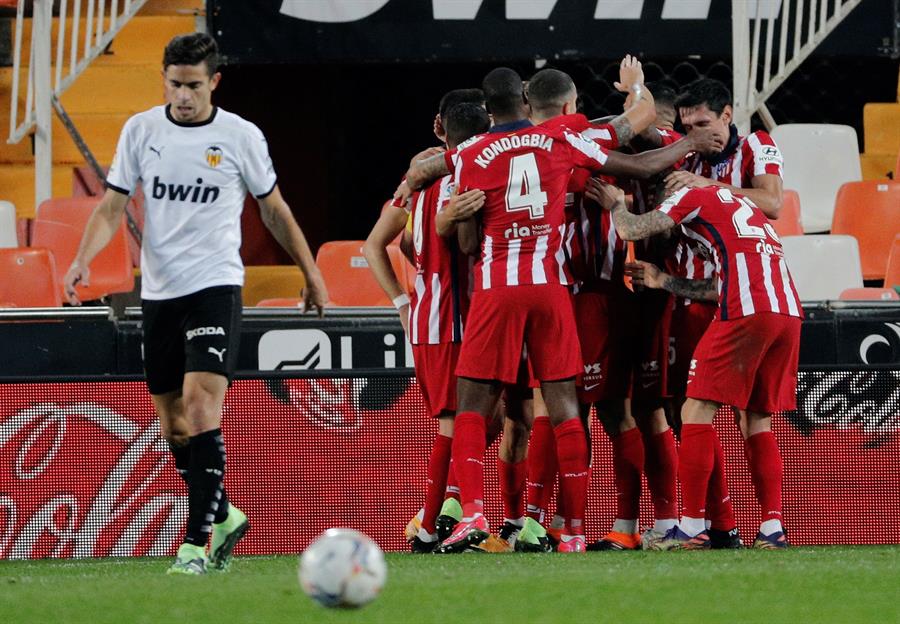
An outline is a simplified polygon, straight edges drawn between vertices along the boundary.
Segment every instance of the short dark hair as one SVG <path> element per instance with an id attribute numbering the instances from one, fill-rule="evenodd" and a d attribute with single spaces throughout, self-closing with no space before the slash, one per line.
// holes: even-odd
<path id="1" fill-rule="evenodd" d="M 656 105 L 660 107 L 666 107 L 675 108 L 675 103 L 678 98 L 678 95 L 675 89 L 668 85 L 662 82 L 658 82 L 654 83 L 648 83 L 647 88 L 653 95 Z"/>
<path id="2" fill-rule="evenodd" d="M 566 102 L 568 96 L 576 87 L 574 82 L 570 76 L 564 72 L 551 68 L 538 71 L 528 83 L 528 100 L 533 110 L 542 111 L 561 109 Z"/>
<path id="3" fill-rule="evenodd" d="M 469 102 L 457 104 L 450 108 L 442 119 L 447 135 L 448 142 L 455 146 L 476 135 L 486 132 L 490 127 L 490 119 L 486 110 L 481 105 Z"/>
<path id="4" fill-rule="evenodd" d="M 163 58 L 163 67 L 164 71 L 169 65 L 195 65 L 205 62 L 210 76 L 216 73 L 220 61 L 216 41 L 209 34 L 200 32 L 176 36 L 166 46 Z"/>
<path id="5" fill-rule="evenodd" d="M 469 103 L 484 107 L 485 103 L 485 99 L 483 91 L 477 88 L 469 88 L 467 89 L 455 89 L 448 92 L 441 98 L 439 106 L 439 114 L 443 120 L 451 109 L 458 104 Z"/>
<path id="6" fill-rule="evenodd" d="M 493 115 L 505 116 L 517 113 L 525 102 L 523 84 L 522 80 L 518 73 L 510 68 L 501 67 L 493 70 L 486 75 L 482 84 L 488 111 Z"/>
<path id="7" fill-rule="evenodd" d="M 679 108 L 694 108 L 705 104 L 714 113 L 720 116 L 725 107 L 733 104 L 731 92 L 725 84 L 718 80 L 707 78 L 702 78 L 687 85 L 676 100 L 675 105 Z"/>

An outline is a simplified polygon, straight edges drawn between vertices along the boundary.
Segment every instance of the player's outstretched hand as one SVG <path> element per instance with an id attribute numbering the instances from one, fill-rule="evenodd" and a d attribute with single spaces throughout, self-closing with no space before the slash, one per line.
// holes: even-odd
<path id="1" fill-rule="evenodd" d="M 398 186 L 393 197 L 393 205 L 403 208 L 407 206 L 411 197 L 412 191 L 405 178 Z"/>
<path id="2" fill-rule="evenodd" d="M 712 185 L 712 181 L 707 178 L 685 171 L 674 171 L 667 176 L 665 180 L 665 190 L 664 194 L 667 196 L 683 188 L 701 188 Z"/>
<path id="3" fill-rule="evenodd" d="M 479 189 L 474 189 L 463 193 L 459 193 L 457 188 L 454 188 L 446 208 L 448 215 L 454 221 L 463 221 L 471 217 L 484 206 L 485 200 L 485 195 L 483 191 Z"/>
<path id="4" fill-rule="evenodd" d="M 667 275 L 658 269 L 654 264 L 639 260 L 636 260 L 625 264 L 625 274 L 632 279 L 632 283 L 636 286 L 659 289 L 663 288 L 664 279 Z"/>
<path id="5" fill-rule="evenodd" d="M 585 195 L 589 198 L 597 203 L 603 208 L 607 210 L 612 210 L 615 205 L 620 201 L 624 203 L 625 198 L 623 190 L 613 185 L 604 182 L 598 178 L 593 177 L 588 179 L 585 189 Z"/>
<path id="6" fill-rule="evenodd" d="M 620 64 L 620 70 L 619 81 L 614 83 L 614 87 L 621 92 L 630 92 L 632 86 L 636 84 L 644 85 L 644 75 L 641 62 L 635 57 L 629 54 L 624 57 Z"/>
<path id="7" fill-rule="evenodd" d="M 90 273 L 88 267 L 84 265 L 77 259 L 72 262 L 64 278 L 64 291 L 69 305 L 78 306 L 82 304 L 76 293 L 75 286 L 80 283 L 86 286 L 89 285 Z"/>
<path id="8" fill-rule="evenodd" d="M 324 317 L 324 309 L 328 299 L 327 287 L 320 272 L 318 270 L 306 276 L 307 282 L 305 287 L 301 292 L 303 307 L 303 312 L 315 310 L 319 318 Z"/>

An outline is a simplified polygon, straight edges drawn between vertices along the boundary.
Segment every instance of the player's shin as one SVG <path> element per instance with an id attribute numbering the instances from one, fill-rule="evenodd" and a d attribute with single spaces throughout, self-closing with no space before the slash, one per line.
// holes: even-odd
<path id="1" fill-rule="evenodd" d="M 552 494 L 553 486 L 557 470 L 556 451 L 556 442 L 550 421 L 549 416 L 537 416 L 533 423 L 527 459 L 528 468 L 527 485 L 527 515 L 538 522 L 543 523 L 548 503 Z"/>
<path id="2" fill-rule="evenodd" d="M 470 520 L 476 515 L 483 514 L 483 460 L 486 447 L 486 426 L 485 417 L 475 412 L 462 412 L 456 416 L 452 453 L 454 468 L 460 487 L 460 492 L 463 511 L 463 520 Z"/>
<path id="3" fill-rule="evenodd" d="M 447 485 L 447 479 L 450 466 L 451 453 L 453 438 L 445 435 L 438 434 L 435 439 L 427 468 L 428 472 L 426 491 L 426 497 L 420 532 L 424 532 L 425 536 L 420 534 L 420 538 L 428 537 L 432 539 L 436 531 L 435 523 L 442 506 Z"/>
<path id="4" fill-rule="evenodd" d="M 681 434 L 682 440 L 679 461 L 679 478 L 682 486 L 683 512 L 680 526 L 682 531 L 691 537 L 705 531 L 705 515 L 708 484 L 713 467 L 716 434 L 711 424 L 684 423 Z"/>
<path id="5" fill-rule="evenodd" d="M 189 514 L 185 542 L 202 547 L 206 545 L 223 493 L 223 482 L 226 460 L 224 443 L 221 430 L 215 429 L 191 437 L 191 452 L 189 468 L 190 473 L 189 494 Z"/>
<path id="6" fill-rule="evenodd" d="M 746 441 L 749 458 L 749 465 L 756 496 L 761 508 L 761 524 L 760 533 L 764 535 L 771 535 L 776 533 L 783 532 L 782 519 L 782 492 L 783 462 L 775 436 L 770 430 L 752 434 Z"/>
<path id="7" fill-rule="evenodd" d="M 560 487 L 564 501 L 566 516 L 565 535 L 583 535 L 584 529 L 583 523 L 585 511 L 589 471 L 588 473 L 587 444 L 584 429 L 580 420 L 576 417 L 565 421 L 555 427 L 554 432 L 556 438 L 559 469 Z"/>

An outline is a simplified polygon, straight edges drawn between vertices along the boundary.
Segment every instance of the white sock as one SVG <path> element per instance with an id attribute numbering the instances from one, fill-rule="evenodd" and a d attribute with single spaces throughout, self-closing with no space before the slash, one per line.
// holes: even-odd
<path id="1" fill-rule="evenodd" d="M 560 529 L 564 528 L 565 524 L 565 520 L 561 515 L 555 514 L 551 522 L 550 528 L 556 529 Z"/>
<path id="2" fill-rule="evenodd" d="M 675 527 L 678 523 L 677 519 L 659 519 L 654 521 L 653 530 L 660 533 L 664 533 L 668 532 L 671 528 Z"/>
<path id="3" fill-rule="evenodd" d="M 694 537 L 702 532 L 706 529 L 705 519 L 699 518 L 682 517 L 679 523 L 679 527 L 681 531 L 691 537 Z"/>
<path id="4" fill-rule="evenodd" d="M 637 532 L 638 523 L 638 519 L 619 519 L 617 518 L 614 523 L 612 529 L 613 532 L 631 535 Z"/>
<path id="5" fill-rule="evenodd" d="M 429 533 L 423 527 L 418 530 L 417 536 L 420 540 L 424 542 L 429 543 L 433 542 L 437 540 L 437 535 Z"/>
<path id="6" fill-rule="evenodd" d="M 420 522 L 424 517 L 424 508 L 419 508 L 421 509 L 417 512 L 416 517 Z"/>
<path id="7" fill-rule="evenodd" d="M 525 523 L 525 517 L 520 517 L 515 519 L 504 518 L 504 523 L 509 523 L 516 526 L 520 528 L 524 527 Z"/>
<path id="8" fill-rule="evenodd" d="M 711 520 L 706 519 L 704 525 L 706 530 L 709 530 L 711 527 Z"/>
<path id="9" fill-rule="evenodd" d="M 768 536 L 778 532 L 783 532 L 783 529 L 781 521 L 777 519 L 771 519 L 761 523 L 759 531 L 761 534 Z"/>

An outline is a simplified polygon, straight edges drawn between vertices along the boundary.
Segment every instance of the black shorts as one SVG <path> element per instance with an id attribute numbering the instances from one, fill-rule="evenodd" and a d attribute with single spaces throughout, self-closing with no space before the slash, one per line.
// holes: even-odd
<path id="1" fill-rule="evenodd" d="M 185 372 L 210 372 L 220 374 L 230 380 L 235 366 L 240 339 L 240 327 L 242 311 L 241 290 L 240 286 L 215 286 L 181 297 L 165 300 L 142 300 L 143 322 L 143 361 L 148 388 L 151 394 L 158 395 L 181 389 Z"/>

